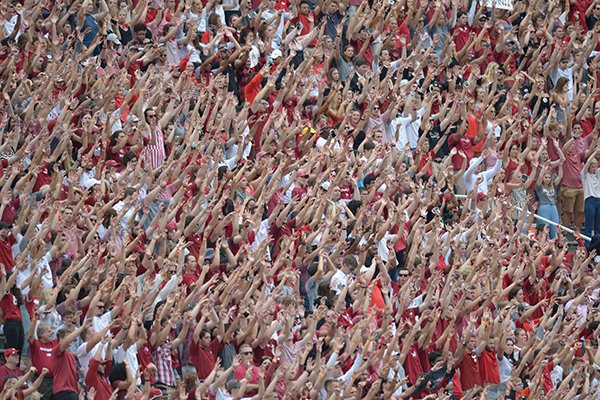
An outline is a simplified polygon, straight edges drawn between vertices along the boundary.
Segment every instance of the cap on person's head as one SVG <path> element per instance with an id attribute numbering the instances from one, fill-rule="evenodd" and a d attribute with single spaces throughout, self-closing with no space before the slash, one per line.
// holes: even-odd
<path id="1" fill-rule="evenodd" d="M 18 355 L 19 353 L 19 351 L 17 349 L 13 348 L 9 348 L 5 350 L 4 353 L 5 358 L 6 358 L 12 355 Z"/>
<path id="2" fill-rule="evenodd" d="M 205 260 L 212 260 L 215 256 L 215 250 L 211 248 L 207 248 L 204 256 Z"/>
<path id="3" fill-rule="evenodd" d="M 90 189 L 92 187 L 96 185 L 101 184 L 101 181 L 97 179 L 93 178 L 91 178 L 86 181 L 85 180 L 84 186 L 86 189 Z"/>
<path id="4" fill-rule="evenodd" d="M 408 85 L 409 84 L 409 80 L 405 79 L 402 79 L 399 84 L 399 87 L 402 88 Z"/>
<path id="5" fill-rule="evenodd" d="M 274 60 L 278 59 L 278 58 L 282 57 L 282 53 L 281 50 L 277 49 L 275 49 L 271 54 L 271 58 Z"/>
<path id="6" fill-rule="evenodd" d="M 480 22 L 481 21 L 485 21 L 484 20 L 486 21 L 490 19 L 489 18 L 487 14 L 488 13 L 482 12 L 479 17 Z"/>
<path id="7" fill-rule="evenodd" d="M 235 389 L 239 389 L 242 385 L 240 381 L 234 379 L 230 379 L 226 384 L 226 388 L 228 392 L 230 392 Z"/>
<path id="8" fill-rule="evenodd" d="M 326 181 L 324 182 L 319 186 L 323 189 L 327 191 L 328 189 L 329 191 L 330 183 L 329 181 Z"/>
<path id="9" fill-rule="evenodd" d="M 299 174 L 298 172 L 298 177 L 307 177 L 310 175 L 304 172 L 300 172 Z"/>
<path id="10" fill-rule="evenodd" d="M 529 304 L 525 302 L 521 302 L 518 306 L 517 308 L 519 312 L 521 312 L 529 310 L 532 307 Z"/>
<path id="11" fill-rule="evenodd" d="M 12 227 L 12 225 L 4 222 L 0 221 L 0 230 L 3 229 L 11 229 Z"/>
<path id="12" fill-rule="evenodd" d="M 117 161 L 113 160 L 109 160 L 105 162 L 105 165 L 109 167 L 118 167 L 120 165 Z"/>
<path id="13" fill-rule="evenodd" d="M 122 44 L 120 40 L 118 38 L 116 34 L 112 33 L 111 33 L 107 35 L 107 41 L 110 41 L 116 44 L 116 45 L 120 45 Z"/>

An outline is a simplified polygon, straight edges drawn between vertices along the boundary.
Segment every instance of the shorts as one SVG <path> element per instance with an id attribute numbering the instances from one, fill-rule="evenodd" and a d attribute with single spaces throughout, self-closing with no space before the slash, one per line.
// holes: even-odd
<path id="1" fill-rule="evenodd" d="M 584 213 L 584 193 L 582 188 L 571 188 L 562 186 L 560 190 L 561 197 L 562 201 L 563 211 L 569 213 Z"/>

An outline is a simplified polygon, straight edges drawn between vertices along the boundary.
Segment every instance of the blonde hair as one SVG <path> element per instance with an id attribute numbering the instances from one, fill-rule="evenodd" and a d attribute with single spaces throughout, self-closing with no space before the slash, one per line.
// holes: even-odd
<path id="1" fill-rule="evenodd" d="M 495 76 L 498 70 L 499 66 L 500 65 L 495 62 L 490 62 L 486 68 L 484 75 L 484 78 L 487 83 L 491 83 L 495 81 Z"/>

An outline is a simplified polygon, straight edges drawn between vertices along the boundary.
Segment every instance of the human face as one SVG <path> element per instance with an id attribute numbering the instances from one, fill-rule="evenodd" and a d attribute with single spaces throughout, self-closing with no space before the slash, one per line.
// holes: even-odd
<path id="1" fill-rule="evenodd" d="M 331 73 L 332 80 L 335 82 L 339 81 L 340 77 L 339 71 L 337 69 L 333 69 Z"/>
<path id="2" fill-rule="evenodd" d="M 352 46 L 348 46 L 344 51 L 344 55 L 349 59 L 353 57 L 354 55 L 354 47 Z"/>
<path id="3" fill-rule="evenodd" d="M 71 223 L 73 219 L 73 210 L 69 208 L 66 208 L 63 212 L 63 218 L 66 223 Z"/>
<path id="4" fill-rule="evenodd" d="M 468 342 L 467 344 L 467 348 L 471 351 L 473 351 L 476 347 L 477 349 L 477 343 L 475 338 L 473 337 L 471 337 Z"/>
<path id="5" fill-rule="evenodd" d="M 126 10 L 122 9 L 118 12 L 117 18 L 120 23 L 124 23 L 126 22 L 127 14 Z"/>
<path id="6" fill-rule="evenodd" d="M 209 332 L 205 332 L 201 339 L 201 345 L 206 348 L 210 346 L 212 340 L 212 336 Z"/>
<path id="7" fill-rule="evenodd" d="M 40 340 L 45 343 L 47 343 L 51 342 L 53 333 L 53 329 L 49 327 L 46 328 L 41 330 L 39 334 Z"/>
<path id="8" fill-rule="evenodd" d="M 545 173 L 547 174 L 544 174 L 543 183 L 545 186 L 549 186 L 551 184 L 552 178 L 550 174 L 549 173 Z"/>
<path id="9" fill-rule="evenodd" d="M 334 14 L 337 10 L 338 12 L 338 4 L 334 1 L 332 1 L 329 6 L 328 11 L 329 14 Z"/>
<path id="10" fill-rule="evenodd" d="M 300 5 L 300 12 L 304 15 L 308 15 L 310 10 L 309 7 L 310 6 L 306 3 L 304 3 Z"/>
<path id="11" fill-rule="evenodd" d="M 7 357 L 6 358 L 6 364 L 12 369 L 16 368 L 19 362 L 19 355 L 17 354 L 13 354 Z"/>
<path id="12" fill-rule="evenodd" d="M 597 159 L 593 159 L 590 163 L 589 168 L 589 173 L 594 174 L 596 173 L 598 169 L 598 164 L 599 166 Z"/>
<path id="13" fill-rule="evenodd" d="M 373 117 L 377 118 L 380 114 L 380 106 L 377 104 L 376 103 L 373 107 L 373 112 L 372 110 Z"/>
<path id="14" fill-rule="evenodd" d="M 580 138 L 583 132 L 582 126 L 579 124 L 574 124 L 572 128 L 573 132 L 573 136 L 576 138 Z"/>
<path id="15" fill-rule="evenodd" d="M 146 32 L 145 30 L 141 30 L 141 31 L 136 32 L 136 40 L 139 42 L 143 42 L 143 41 L 146 37 Z"/>
<path id="16" fill-rule="evenodd" d="M 147 112 L 146 116 L 147 120 L 147 122 L 151 125 L 156 125 L 157 123 L 157 116 L 156 112 L 152 110 L 152 111 Z"/>
<path id="17" fill-rule="evenodd" d="M 465 26 L 467 23 L 467 18 L 468 18 L 466 14 L 463 14 L 458 20 L 459 25 L 461 26 Z"/>
<path id="18" fill-rule="evenodd" d="M 93 12 L 94 6 L 93 2 L 90 0 L 91 1 L 86 1 L 83 6 L 84 9 L 87 14 L 88 12 L 88 14 Z"/>
<path id="19" fill-rule="evenodd" d="M 335 201 L 339 200 L 340 198 L 340 191 L 339 187 L 334 187 L 332 193 L 332 200 Z"/>
<path id="20" fill-rule="evenodd" d="M 524 301 L 524 293 L 522 289 L 521 289 L 517 292 L 516 297 L 517 301 L 520 303 Z"/>
<path id="21" fill-rule="evenodd" d="M 104 303 L 105 302 L 101 301 L 97 304 L 96 309 L 96 316 L 99 316 L 104 314 L 106 308 Z"/>

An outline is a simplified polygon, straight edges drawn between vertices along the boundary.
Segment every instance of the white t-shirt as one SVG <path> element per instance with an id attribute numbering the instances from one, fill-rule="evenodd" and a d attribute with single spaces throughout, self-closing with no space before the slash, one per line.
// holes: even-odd
<path id="1" fill-rule="evenodd" d="M 600 198 L 600 169 L 597 170 L 595 174 L 591 174 L 586 169 L 582 169 L 581 173 L 583 185 L 584 197 L 586 199 L 590 197 Z"/>
<path id="2" fill-rule="evenodd" d="M 126 351 L 122 345 L 115 351 L 115 362 L 121 363 L 126 360 L 130 370 L 132 376 L 136 376 L 138 371 L 139 365 L 137 357 L 137 346 L 134 342 Z M 138 386 L 143 383 L 138 375 L 136 382 Z"/>
<path id="3" fill-rule="evenodd" d="M 103 359 L 106 356 L 105 351 L 106 349 L 101 342 L 97 343 L 90 352 L 86 352 L 87 342 L 83 342 L 77 349 L 76 354 L 81 366 L 83 370 L 83 375 L 86 376 L 89 368 L 89 363 L 96 353 L 101 347 L 103 348 L 102 355 Z"/>
<path id="4" fill-rule="evenodd" d="M 342 291 L 344 287 L 346 287 L 348 283 L 349 278 L 347 274 L 338 269 L 334 275 L 332 277 L 330 283 L 330 289 L 335 291 L 337 293 L 336 294 Z"/>
<path id="5" fill-rule="evenodd" d="M 99 317 L 93 317 L 92 320 L 92 325 L 94 329 L 95 333 L 100 331 L 109 325 L 112 320 L 111 312 L 109 311 Z"/>
<path id="6" fill-rule="evenodd" d="M 421 123 L 421 117 L 425 114 L 425 109 L 422 107 L 416 111 L 417 118 L 413 121 L 410 115 L 406 117 L 401 116 L 394 119 L 390 122 L 391 137 L 395 137 L 397 129 L 398 133 L 396 144 L 396 148 L 401 152 L 407 142 L 411 149 L 416 149 L 419 137 L 419 131 Z"/>

